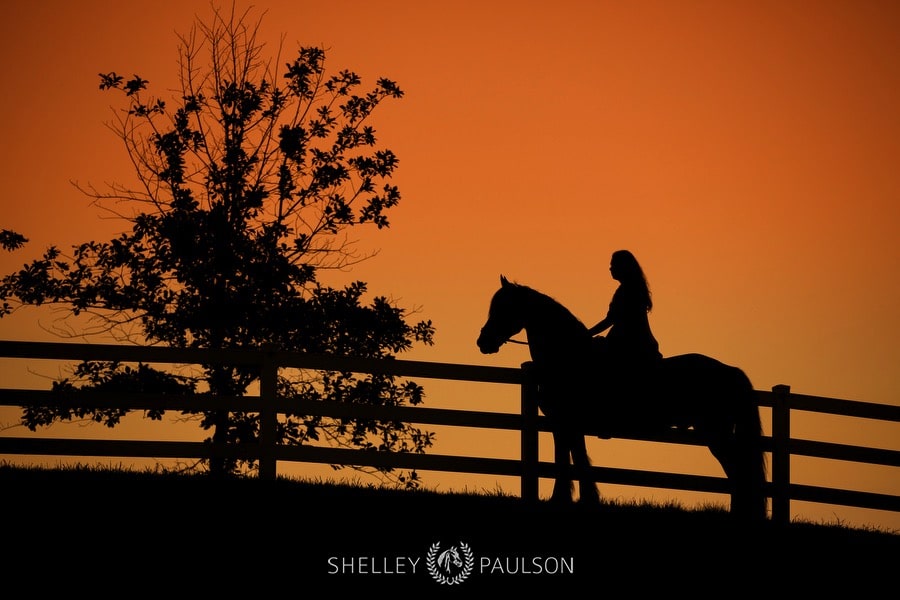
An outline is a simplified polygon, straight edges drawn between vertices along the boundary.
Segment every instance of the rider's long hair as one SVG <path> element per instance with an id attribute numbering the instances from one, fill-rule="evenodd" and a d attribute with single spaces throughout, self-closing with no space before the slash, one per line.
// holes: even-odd
<path id="1" fill-rule="evenodd" d="M 620 283 L 627 284 L 633 286 L 639 290 L 642 294 L 646 309 L 648 312 L 652 310 L 652 296 L 647 279 L 639 263 L 633 254 L 627 250 L 617 250 L 612 254 L 611 263 L 615 265 L 620 275 Z"/>

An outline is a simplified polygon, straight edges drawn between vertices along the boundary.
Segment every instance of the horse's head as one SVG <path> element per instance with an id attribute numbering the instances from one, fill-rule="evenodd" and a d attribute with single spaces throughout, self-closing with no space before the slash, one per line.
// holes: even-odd
<path id="1" fill-rule="evenodd" d="M 455 546 L 453 546 L 439 555 L 437 562 L 445 571 L 448 570 L 451 563 L 456 567 L 462 567 L 463 562 Z"/>
<path id="2" fill-rule="evenodd" d="M 517 301 L 520 286 L 510 282 L 503 276 L 501 276 L 501 287 L 494 295 L 490 304 L 488 318 L 481 331 L 477 341 L 477 345 L 482 353 L 489 354 L 498 352 L 501 346 L 524 328 L 524 322 L 523 313 Z"/>

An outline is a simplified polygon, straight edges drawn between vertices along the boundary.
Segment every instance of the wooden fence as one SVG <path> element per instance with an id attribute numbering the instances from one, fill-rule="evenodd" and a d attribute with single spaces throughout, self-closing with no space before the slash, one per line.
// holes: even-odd
<path id="1" fill-rule="evenodd" d="M 111 345 L 0 341 L 0 358 L 69 361 L 94 360 L 155 364 L 221 364 L 259 368 L 259 396 L 229 397 L 94 393 L 78 399 L 83 405 L 98 408 L 124 408 L 140 410 L 222 410 L 260 414 L 260 431 L 258 444 L 217 445 L 201 442 L 73 439 L 0 436 L 0 455 L 88 456 L 205 459 L 223 457 L 257 460 L 261 478 L 276 478 L 278 461 L 291 461 L 513 476 L 521 478 L 521 497 L 537 501 L 539 479 L 556 477 L 557 469 L 553 463 L 539 461 L 539 431 L 550 431 L 546 419 L 539 414 L 527 362 L 522 369 L 398 360 L 380 360 L 259 350 L 217 351 Z M 804 501 L 900 512 L 900 496 L 796 484 L 791 482 L 791 456 L 806 456 L 887 466 L 900 467 L 900 451 L 790 438 L 792 411 L 806 411 L 900 423 L 900 406 L 886 405 L 794 394 L 783 384 L 770 391 L 758 391 L 759 406 L 772 408 L 771 436 L 764 436 L 764 449 L 771 454 L 771 480 L 766 484 L 773 521 L 784 523 L 790 520 L 790 501 Z M 431 454 L 393 453 L 305 445 L 287 446 L 275 442 L 276 421 L 279 413 L 366 418 L 424 424 L 512 430 L 521 432 L 520 459 L 485 458 Z M 383 407 L 316 401 L 287 401 L 276 396 L 278 369 L 291 368 L 517 385 L 521 390 L 520 414 L 417 407 Z M 591 470 L 592 479 L 602 483 L 728 494 L 726 478 L 593 466 Z M 48 406 L 60 401 L 50 390 L 0 388 L 0 406 Z M 702 446 L 689 432 L 672 432 L 665 435 L 630 439 Z"/>

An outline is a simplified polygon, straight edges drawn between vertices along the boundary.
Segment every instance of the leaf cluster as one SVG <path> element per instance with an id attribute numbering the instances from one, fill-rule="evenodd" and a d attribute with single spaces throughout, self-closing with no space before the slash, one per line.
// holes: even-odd
<path id="1" fill-rule="evenodd" d="M 152 96 L 148 79 L 109 72 L 99 74 L 101 91 L 120 94 L 122 104 L 109 126 L 123 144 L 135 167 L 136 185 L 113 184 L 105 191 L 78 186 L 99 206 L 127 222 L 130 228 L 112 240 L 80 243 L 66 257 L 56 246 L 0 282 L 0 317 L 24 305 L 62 305 L 70 316 L 88 316 L 94 332 L 138 342 L 186 348 L 243 348 L 274 347 L 288 350 L 387 358 L 418 343 L 432 344 L 434 331 L 431 321 L 410 322 L 410 313 L 382 297 L 367 299 L 363 281 L 336 290 L 319 281 L 322 270 L 347 268 L 359 260 L 347 235 L 349 228 L 371 225 L 378 229 L 389 228 L 388 211 L 400 202 L 400 192 L 391 180 L 399 162 L 392 151 L 379 147 L 371 116 L 383 102 L 404 96 L 395 82 L 382 78 L 366 90 L 359 75 L 347 69 L 328 74 L 324 48 L 302 46 L 280 73 L 264 57 L 264 46 L 257 38 L 258 25 L 247 16 L 215 12 L 210 22 L 198 21 L 190 33 L 178 39 L 180 94 L 170 101 Z M 76 368 L 74 379 L 58 383 L 57 389 L 134 389 L 151 385 L 195 390 L 200 383 L 212 394 L 243 395 L 259 374 L 237 366 L 204 366 L 188 379 L 171 379 L 145 365 L 134 367 L 113 363 L 86 363 Z M 348 422 L 290 416 L 280 430 L 284 443 L 304 443 L 325 438 L 345 446 L 390 451 L 425 451 L 432 435 L 401 423 Z M 323 374 L 282 383 L 285 396 L 381 404 L 419 403 L 425 394 L 418 385 L 388 377 L 358 377 L 351 374 Z M 200 426 L 213 431 L 212 440 L 227 443 L 256 439 L 257 415 L 203 413 Z M 73 417 L 91 419 L 114 427 L 121 413 L 70 410 L 26 412 L 25 421 L 30 428 Z M 3 231 L 0 246 L 15 250 L 26 241 L 21 235 Z M 230 464 L 220 468 L 236 471 L 249 465 Z"/>

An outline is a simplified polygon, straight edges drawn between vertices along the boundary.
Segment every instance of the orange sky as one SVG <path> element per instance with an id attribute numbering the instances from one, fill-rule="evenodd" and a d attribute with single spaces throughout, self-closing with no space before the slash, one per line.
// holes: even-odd
<path id="1" fill-rule="evenodd" d="M 404 197 L 385 232 L 362 230 L 360 247 L 380 254 L 334 282 L 359 279 L 436 323 L 436 344 L 403 357 L 428 361 L 515 366 L 528 359 L 524 348 L 510 346 L 494 356 L 480 355 L 474 342 L 501 273 L 556 297 L 590 325 L 602 317 L 616 284 L 607 273 L 609 254 L 620 247 L 632 250 L 645 267 L 656 302 L 650 321 L 665 355 L 699 351 L 744 369 L 759 390 L 784 382 L 799 393 L 900 405 L 900 278 L 900 110 L 900 4 L 874 1 L 755 2 L 315 2 L 291 0 L 255 3 L 267 11 L 262 30 L 275 43 L 283 32 L 288 55 L 298 44 L 327 46 L 330 69 L 354 69 L 370 84 L 380 75 L 396 80 L 407 96 L 378 110 L 374 122 L 382 143 L 397 153 L 401 164 L 396 180 Z M 165 0 L 147 4 L 84 0 L 6 4 L 0 70 L 7 91 L 0 98 L 4 185 L 0 225 L 31 237 L 27 251 L 0 255 L 0 272 L 10 272 L 52 243 L 63 247 L 116 233 L 123 224 L 103 219 L 70 183 L 131 182 L 131 170 L 116 137 L 104 127 L 113 97 L 99 92 L 97 72 L 139 73 L 157 93 L 175 86 L 177 33 L 211 12 L 207 1 Z M 807 482 L 900 494 L 897 471 L 828 466 L 810 468 L 825 480 Z M 591 450 L 595 464 L 659 469 L 669 452 L 617 442 L 596 443 Z M 830 424 L 806 426 L 830 441 L 900 447 L 896 428 Z M 900 529 L 898 515 L 804 505 L 794 508 L 810 518 L 858 520 Z M 1 339 L 56 339 L 40 329 L 37 313 L 25 311 L 0 322 Z M 429 400 L 489 404 L 496 391 L 470 387 L 455 393 L 423 380 Z"/>

